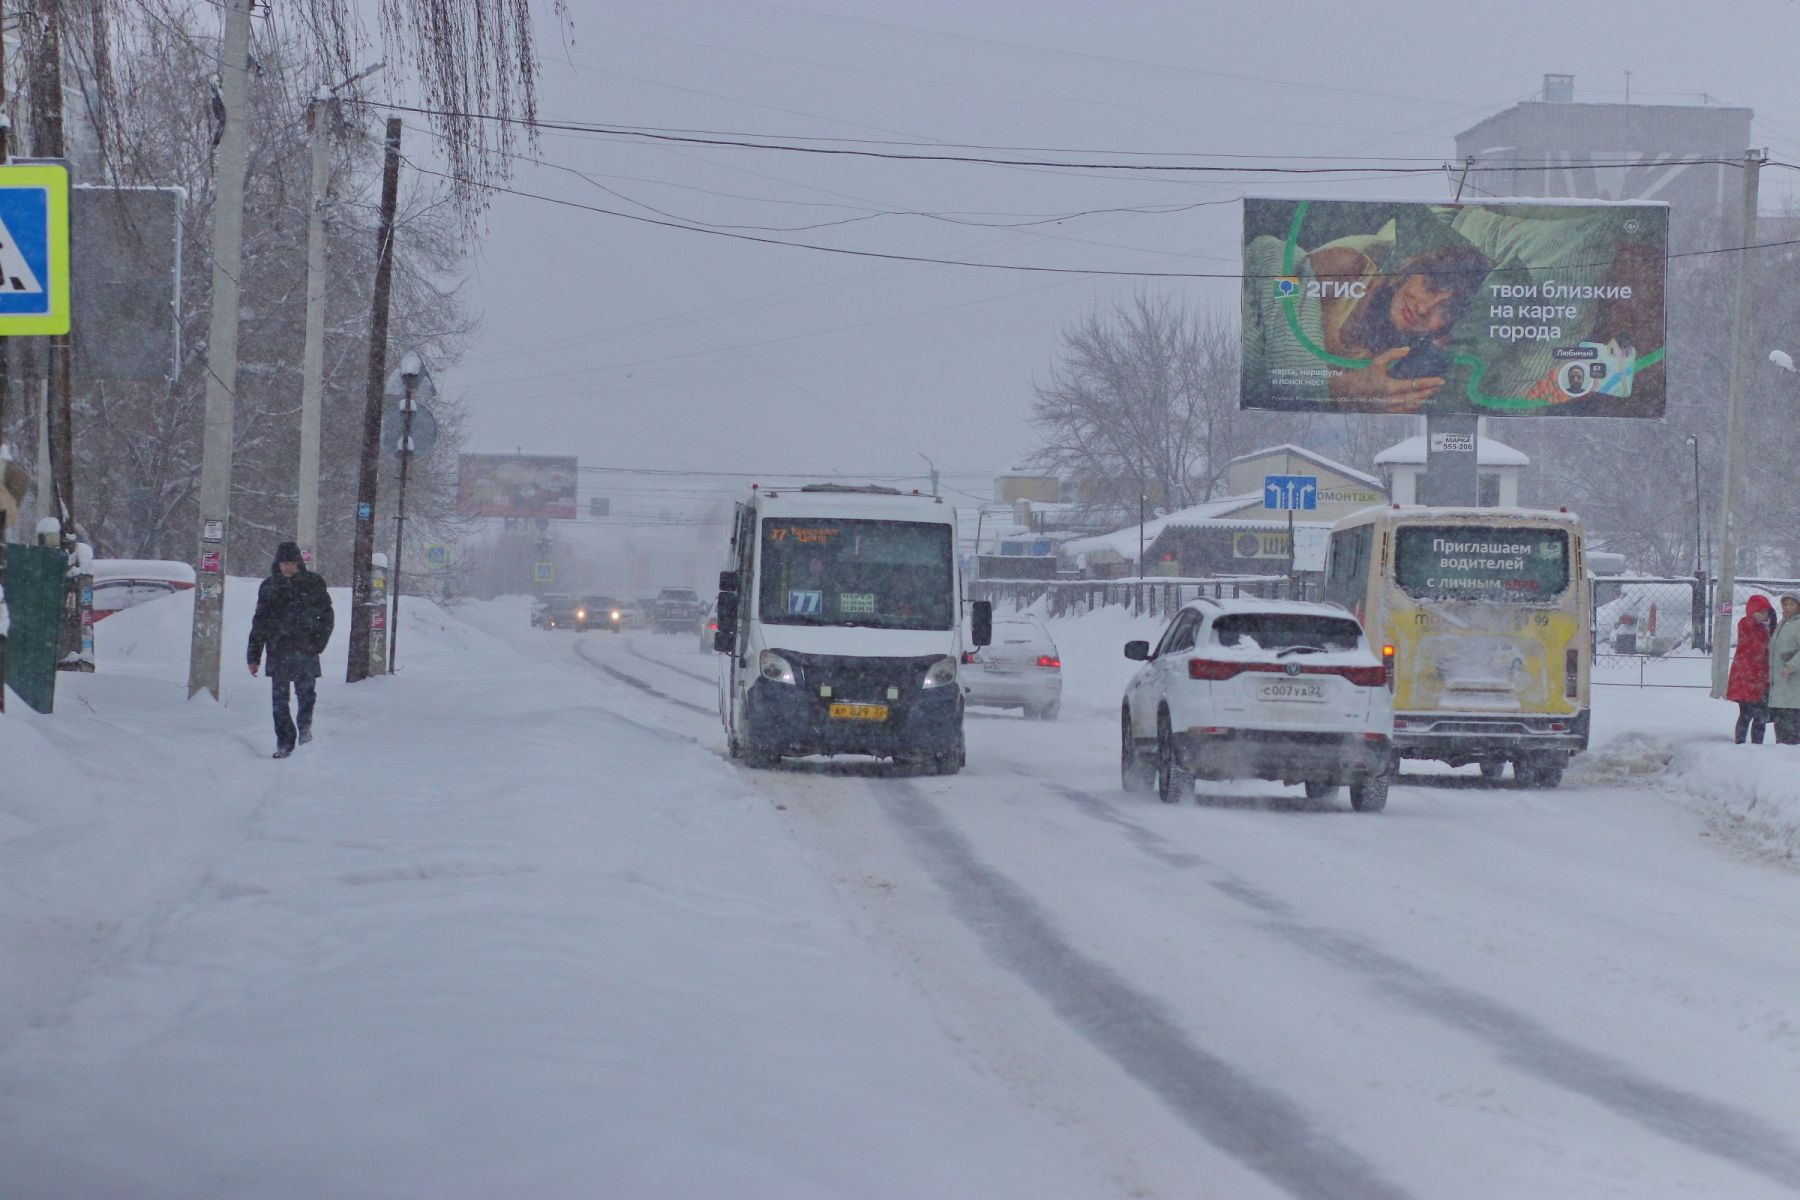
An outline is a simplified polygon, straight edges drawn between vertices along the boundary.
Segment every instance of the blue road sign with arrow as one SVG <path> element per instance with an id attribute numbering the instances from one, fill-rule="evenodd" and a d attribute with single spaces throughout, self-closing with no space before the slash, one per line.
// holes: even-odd
<path id="1" fill-rule="evenodd" d="M 1318 481 L 1317 476 L 1291 475 L 1267 475 L 1263 489 L 1263 508 L 1277 510 L 1313 510 L 1317 509 Z"/>

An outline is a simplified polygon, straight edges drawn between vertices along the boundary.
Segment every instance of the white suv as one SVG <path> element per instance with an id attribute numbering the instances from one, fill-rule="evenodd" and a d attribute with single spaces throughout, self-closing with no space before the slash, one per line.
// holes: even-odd
<path id="1" fill-rule="evenodd" d="M 1145 662 L 1127 687 L 1122 714 L 1122 783 L 1129 792 L 1155 789 L 1166 804 L 1192 795 L 1194 779 L 1260 778 L 1305 784 L 1308 798 L 1325 799 L 1346 782 L 1356 811 L 1379 811 L 1385 806 L 1389 779 L 1395 767 L 1390 665 L 1371 648 L 1356 617 L 1336 605 L 1245 599 L 1215 601 L 1201 599 L 1177 612 L 1153 651 L 1145 640 L 1126 643 L 1125 657 Z"/>

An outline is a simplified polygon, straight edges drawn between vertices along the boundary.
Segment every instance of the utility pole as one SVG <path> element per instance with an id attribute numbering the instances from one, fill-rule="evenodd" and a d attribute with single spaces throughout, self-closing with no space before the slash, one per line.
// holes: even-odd
<path id="1" fill-rule="evenodd" d="M 215 196 L 211 306 L 207 353 L 199 516 L 200 561 L 195 595 L 188 692 L 190 698 L 203 690 L 218 698 L 220 670 L 236 378 L 247 128 L 250 119 L 248 68 L 252 0 L 220 0 L 225 10 L 223 50 L 219 63 L 224 122 L 214 154 Z"/>
<path id="2" fill-rule="evenodd" d="M 322 400 L 326 290 L 326 214 L 329 204 L 330 149 L 329 130 L 336 93 L 381 69 L 383 63 L 375 63 L 334 87 L 320 87 L 307 106 L 312 141 L 311 182 L 311 208 L 309 217 L 299 464 L 298 470 L 296 539 L 307 561 L 313 564 L 317 550 L 317 524 L 320 466 L 320 432 Z"/>
<path id="3" fill-rule="evenodd" d="M 296 539 L 304 557 L 312 564 L 316 556 L 325 303 L 325 212 L 328 202 L 330 151 L 328 132 L 332 92 L 322 86 L 311 100 L 308 110 L 312 141 L 311 184 L 311 210 L 309 215 L 299 459 L 298 473 Z"/>
<path id="4" fill-rule="evenodd" d="M 371 618 L 370 599 L 381 425 L 393 251 L 393 230 L 397 199 L 401 119 L 389 118 L 386 128 L 386 152 L 379 226 L 378 255 L 369 348 L 369 365 L 360 466 L 353 558 L 352 614 L 346 682 L 361 681 L 369 676 Z"/>
<path id="5" fill-rule="evenodd" d="M 1741 240 L 1736 255 L 1737 274 L 1729 393 L 1724 438 L 1724 463 L 1717 546 L 1718 558 L 1712 622 L 1712 696 L 1722 698 L 1726 689 L 1732 646 L 1732 617 L 1735 609 L 1736 555 L 1733 520 L 1737 507 L 1737 482 L 1742 402 L 1749 376 L 1753 261 L 1752 246 L 1756 238 L 1759 173 L 1765 154 L 1752 149 L 1745 154 L 1743 169 Z"/>

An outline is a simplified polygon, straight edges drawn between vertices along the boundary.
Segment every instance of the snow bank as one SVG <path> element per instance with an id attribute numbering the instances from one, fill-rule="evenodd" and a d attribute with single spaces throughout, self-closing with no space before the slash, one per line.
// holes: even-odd
<path id="1" fill-rule="evenodd" d="M 1719 722 L 1728 730 L 1708 737 L 1677 741 L 1653 733 L 1627 732 L 1577 760 L 1568 778 L 1571 784 L 1594 786 L 1628 786 L 1639 780 L 1680 793 L 1762 852 L 1800 863 L 1800 747 L 1772 743 L 1737 745 L 1730 741 L 1727 718 Z M 1722 713 L 1728 711 L 1725 705 L 1714 706 Z"/>

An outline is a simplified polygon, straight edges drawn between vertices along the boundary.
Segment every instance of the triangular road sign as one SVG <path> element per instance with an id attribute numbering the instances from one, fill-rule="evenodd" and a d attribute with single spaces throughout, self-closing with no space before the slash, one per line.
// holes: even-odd
<path id="1" fill-rule="evenodd" d="M 0 292 L 15 293 L 41 294 L 44 289 L 37 276 L 33 271 L 4 220 L 0 218 Z"/>

